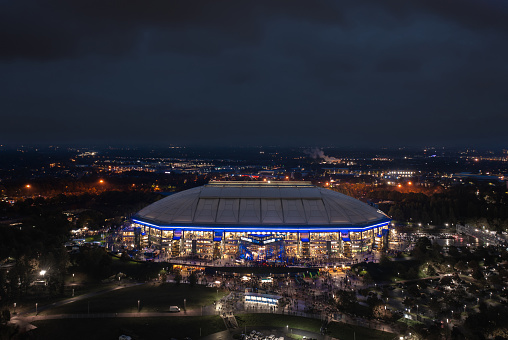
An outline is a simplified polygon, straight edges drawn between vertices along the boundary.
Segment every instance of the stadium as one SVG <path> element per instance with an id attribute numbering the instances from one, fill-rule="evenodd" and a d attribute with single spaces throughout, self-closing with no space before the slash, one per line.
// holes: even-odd
<path id="1" fill-rule="evenodd" d="M 263 261 L 292 261 L 311 258 L 316 259 L 345 258 L 370 250 L 388 247 L 389 218 L 383 212 L 349 196 L 327 189 L 315 186 L 308 182 L 217 182 L 177 193 L 160 200 L 139 211 L 132 219 L 137 241 L 151 248 L 159 250 L 170 257 L 191 256 L 208 259 L 224 258 Z"/>

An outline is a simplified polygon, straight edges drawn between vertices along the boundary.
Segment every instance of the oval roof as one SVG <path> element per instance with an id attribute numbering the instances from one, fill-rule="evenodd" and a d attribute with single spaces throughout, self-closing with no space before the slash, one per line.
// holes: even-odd
<path id="1" fill-rule="evenodd" d="M 308 226 L 311 230 L 313 226 L 340 227 L 373 225 L 377 223 L 390 221 L 388 217 L 382 212 L 358 200 L 343 194 L 327 189 L 317 187 L 307 182 L 211 182 L 207 185 L 183 191 L 160 200 L 144 208 L 135 215 L 134 219 L 162 226 L 220 226 Z"/>

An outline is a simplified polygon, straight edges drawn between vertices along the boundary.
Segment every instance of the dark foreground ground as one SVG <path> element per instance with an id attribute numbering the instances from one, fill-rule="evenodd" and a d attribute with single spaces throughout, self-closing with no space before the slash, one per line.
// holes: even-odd
<path id="1" fill-rule="evenodd" d="M 32 339 L 71 339 L 75 340 L 86 339 L 100 340 L 105 339 L 116 339 L 123 334 L 129 335 L 136 339 L 168 339 L 172 338 L 181 339 L 188 337 L 192 339 L 199 339 L 208 335 L 227 330 L 220 316 L 169 317 L 137 318 L 101 318 L 65 319 L 37 321 L 32 323 L 39 328 L 34 330 Z M 249 329 L 253 327 L 266 328 L 272 327 L 282 329 L 286 328 L 288 336 L 293 328 L 318 333 L 322 324 L 320 320 L 284 315 L 262 314 L 240 314 L 238 318 L 239 327 L 230 333 L 231 337 L 242 332 L 245 328 Z M 382 332 L 340 323 L 331 323 L 328 328 L 330 336 L 340 339 L 375 339 L 386 340 L 394 338 L 394 334 Z M 227 340 L 222 335 L 221 340 Z"/>

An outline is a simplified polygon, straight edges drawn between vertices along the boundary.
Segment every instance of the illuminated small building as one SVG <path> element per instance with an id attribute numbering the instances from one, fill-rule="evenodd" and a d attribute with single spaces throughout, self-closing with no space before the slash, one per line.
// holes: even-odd
<path id="1" fill-rule="evenodd" d="M 135 227 L 140 227 L 147 238 L 148 245 L 166 252 L 170 256 L 194 255 L 206 258 L 241 258 L 257 260 L 287 260 L 303 258 L 315 258 L 348 257 L 375 248 L 378 235 L 387 235 L 390 219 L 382 212 L 349 196 L 327 189 L 317 187 L 307 182 L 212 182 L 207 185 L 188 190 L 169 196 L 142 209 L 132 219 Z M 378 242 L 377 247 L 385 246 L 388 242 Z"/>
<path id="2" fill-rule="evenodd" d="M 282 297 L 277 295 L 263 294 L 249 292 L 244 294 L 244 302 L 247 304 L 252 304 L 257 307 L 277 307 L 278 303 L 278 302 L 281 298 Z"/>

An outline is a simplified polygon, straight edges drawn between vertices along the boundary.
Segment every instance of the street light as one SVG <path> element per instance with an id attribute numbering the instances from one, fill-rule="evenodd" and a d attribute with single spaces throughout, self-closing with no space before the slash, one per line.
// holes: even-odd
<path id="1" fill-rule="evenodd" d="M 38 303 L 35 304 L 36 308 L 36 315 L 38 315 Z"/>
<path id="2" fill-rule="evenodd" d="M 140 312 L 140 301 L 138 298 L 138 312 Z"/>
<path id="3" fill-rule="evenodd" d="M 13 314 L 17 313 L 16 312 L 15 310 L 16 308 L 16 303 L 13 304 L 14 310 Z"/>

